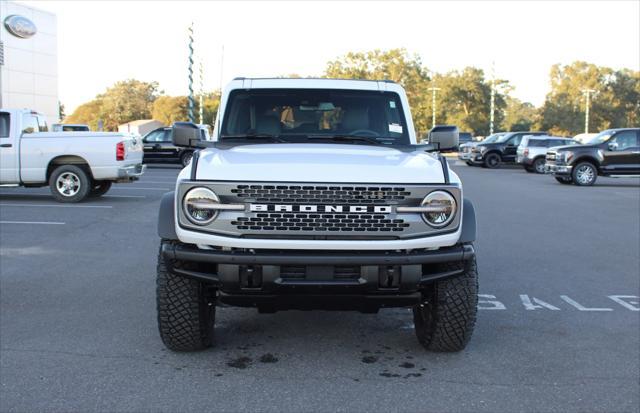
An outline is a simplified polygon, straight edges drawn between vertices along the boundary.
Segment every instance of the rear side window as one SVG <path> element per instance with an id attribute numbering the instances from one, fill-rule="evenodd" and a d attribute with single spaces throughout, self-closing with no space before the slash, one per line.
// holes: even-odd
<path id="1" fill-rule="evenodd" d="M 5 112 L 1 112 L 0 115 L 0 138 L 7 138 L 9 137 L 10 125 L 10 118 L 9 113 Z"/>
<path id="2" fill-rule="evenodd" d="M 531 139 L 529 142 L 529 147 L 546 147 L 547 145 L 545 140 L 535 139 Z"/>
<path id="3" fill-rule="evenodd" d="M 22 119 L 23 126 L 22 133 L 26 133 L 27 134 L 31 133 L 35 133 L 39 131 L 39 126 L 37 117 L 29 113 L 25 114 L 23 114 Z"/>

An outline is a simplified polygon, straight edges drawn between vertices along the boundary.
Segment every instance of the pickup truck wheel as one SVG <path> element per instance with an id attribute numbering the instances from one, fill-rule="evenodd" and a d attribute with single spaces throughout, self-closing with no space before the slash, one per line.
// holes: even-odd
<path id="1" fill-rule="evenodd" d="M 112 186 L 112 182 L 108 181 L 101 181 L 95 183 L 89 194 L 90 197 L 99 197 L 107 193 L 111 187 Z"/>
<path id="2" fill-rule="evenodd" d="M 419 342 L 428 350 L 442 352 L 453 352 L 463 350 L 471 338 L 475 324 L 476 318 L 478 298 L 478 285 L 477 268 L 475 258 L 461 263 L 453 263 L 443 264 L 442 271 L 450 271 L 464 267 L 464 272 L 456 277 L 436 282 L 423 292 L 423 302 L 413 308 L 415 331 Z"/>
<path id="3" fill-rule="evenodd" d="M 63 165 L 56 168 L 52 173 L 49 180 L 50 189 L 55 199 L 60 202 L 70 203 L 79 202 L 85 199 L 89 194 L 91 188 L 90 184 L 91 180 L 83 169 L 74 165 Z"/>
<path id="4" fill-rule="evenodd" d="M 544 174 L 545 172 L 545 166 L 546 162 L 545 158 L 541 157 L 534 160 L 533 167 L 534 171 L 538 174 Z"/>
<path id="5" fill-rule="evenodd" d="M 170 267 L 181 263 L 173 260 L 168 266 L 160 251 L 157 266 L 157 289 L 156 287 L 158 325 L 161 338 L 167 348 L 174 351 L 195 351 L 202 350 L 212 345 L 214 323 L 215 319 L 215 298 L 206 284 L 196 280 L 172 273 Z"/>
<path id="6" fill-rule="evenodd" d="M 180 159 L 181 161 L 182 166 L 185 167 L 190 163 L 193 157 L 193 152 L 191 152 L 189 151 L 182 154 Z"/>
<path id="7" fill-rule="evenodd" d="M 489 153 L 485 158 L 484 162 L 484 166 L 487 168 L 494 169 L 499 167 L 501 161 L 500 156 L 496 153 Z"/>
<path id="8" fill-rule="evenodd" d="M 590 186 L 594 184 L 597 178 L 597 169 L 592 163 L 588 162 L 582 162 L 574 166 L 572 173 L 572 180 L 576 185 L 581 186 Z"/>
<path id="9" fill-rule="evenodd" d="M 556 176 L 555 178 L 559 183 L 567 185 L 570 184 L 574 183 L 573 182 L 571 177 L 560 177 Z"/>

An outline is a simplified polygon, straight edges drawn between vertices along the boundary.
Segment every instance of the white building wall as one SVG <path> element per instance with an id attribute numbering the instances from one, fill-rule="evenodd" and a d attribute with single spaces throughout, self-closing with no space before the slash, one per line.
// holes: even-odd
<path id="1" fill-rule="evenodd" d="M 27 5 L 1 0 L 0 5 L 0 39 L 4 45 L 4 65 L 0 67 L 0 82 L 1 106 L 7 108 L 28 108 L 43 113 L 47 118 L 49 124 L 57 122 L 59 113 L 58 108 L 57 35 L 57 20 L 55 14 L 37 9 Z M 33 22 L 37 29 L 36 34 L 27 39 L 16 37 L 7 30 L 4 24 L 5 18 L 11 15 L 19 15 L 27 18 Z"/>

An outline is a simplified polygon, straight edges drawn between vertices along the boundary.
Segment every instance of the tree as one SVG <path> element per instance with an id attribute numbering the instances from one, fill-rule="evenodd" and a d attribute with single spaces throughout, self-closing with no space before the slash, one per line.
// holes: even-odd
<path id="1" fill-rule="evenodd" d="M 61 121 L 65 119 L 65 117 L 66 117 L 64 104 L 59 101 L 58 102 L 58 113 L 59 111 L 58 117 Z"/>
<path id="2" fill-rule="evenodd" d="M 528 102 L 523 102 L 516 98 L 506 96 L 506 108 L 504 112 L 504 119 L 502 123 L 502 129 L 506 131 L 529 131 L 533 129 L 533 126 L 537 116 L 537 110 L 534 105 Z"/>
<path id="3" fill-rule="evenodd" d="M 68 116 L 64 119 L 65 123 L 82 124 L 86 124 L 90 126 L 91 130 L 98 130 L 98 121 L 103 110 L 102 107 L 102 101 L 98 98 L 77 107 L 72 114 Z"/>
<path id="4" fill-rule="evenodd" d="M 167 125 L 171 125 L 177 121 L 187 121 L 188 99 L 186 96 L 160 96 L 153 102 L 152 113 L 153 119 L 157 120 Z"/>

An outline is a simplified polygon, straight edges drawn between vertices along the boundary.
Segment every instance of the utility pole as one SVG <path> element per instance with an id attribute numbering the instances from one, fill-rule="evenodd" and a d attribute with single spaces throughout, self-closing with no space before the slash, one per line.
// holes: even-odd
<path id="1" fill-rule="evenodd" d="M 435 87 L 431 87 L 427 89 L 431 91 L 432 91 L 432 128 L 435 127 L 436 123 L 436 92 L 442 88 Z"/>
<path id="2" fill-rule="evenodd" d="M 189 47 L 188 70 L 188 87 L 189 91 L 188 100 L 188 118 L 189 122 L 194 122 L 194 110 L 195 102 L 193 92 L 193 65 L 194 61 L 193 58 L 193 44 L 194 40 L 193 35 L 193 21 L 188 29 L 189 37 Z"/>
<path id="3" fill-rule="evenodd" d="M 590 89 L 583 89 L 582 92 L 586 96 L 585 117 L 585 133 L 589 133 L 589 120 L 590 104 L 590 100 L 591 94 L 592 94 L 596 92 L 596 90 Z"/>
<path id="4" fill-rule="evenodd" d="M 489 135 L 492 135 L 494 132 L 494 123 L 495 101 L 495 62 L 492 62 L 491 88 L 490 103 L 490 126 Z"/>

